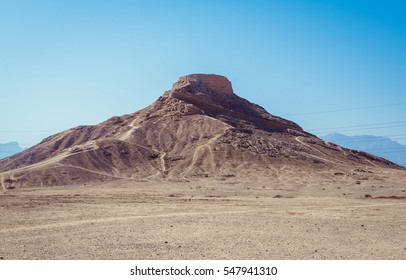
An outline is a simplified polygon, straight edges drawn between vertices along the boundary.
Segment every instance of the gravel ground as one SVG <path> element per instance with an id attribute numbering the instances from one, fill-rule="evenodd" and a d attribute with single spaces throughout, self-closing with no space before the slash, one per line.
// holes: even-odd
<path id="1" fill-rule="evenodd" d="M 5 259 L 223 259 L 406 259 L 406 199 L 384 199 L 363 198 L 363 193 L 355 193 L 351 196 L 336 196 L 337 188 L 330 187 L 320 196 L 320 189 L 307 190 L 293 192 L 262 188 L 248 187 L 244 184 L 232 184 L 209 182 L 157 183 L 143 183 L 118 182 L 102 185 L 29 189 L 0 193 L 0 233 L 1 237 L 0 258 Z"/>

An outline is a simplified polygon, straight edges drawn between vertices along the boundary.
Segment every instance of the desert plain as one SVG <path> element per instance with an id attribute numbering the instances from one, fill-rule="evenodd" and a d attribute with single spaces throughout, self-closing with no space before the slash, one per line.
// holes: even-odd
<path id="1" fill-rule="evenodd" d="M 93 184 L 57 187 L 45 187 L 3 191 L 0 195 L 0 232 L 1 236 L 0 257 L 6 259 L 294 259 L 406 259 L 406 183 L 400 188 L 366 179 L 359 184 L 347 183 L 305 186 L 299 187 L 302 179 L 292 174 L 276 185 L 265 178 L 241 181 L 232 178 L 222 181 L 208 179 L 185 182 L 118 181 Z M 395 169 L 389 178 L 399 176 L 397 182 L 405 181 Z"/>

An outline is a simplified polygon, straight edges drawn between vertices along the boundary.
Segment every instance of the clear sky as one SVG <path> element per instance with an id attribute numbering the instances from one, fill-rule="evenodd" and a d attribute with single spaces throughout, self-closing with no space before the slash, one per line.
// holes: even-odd
<path id="1" fill-rule="evenodd" d="M 212 73 L 225 75 L 230 79 L 237 94 L 264 107 L 271 113 L 295 121 L 306 130 L 322 135 L 328 132 L 342 132 L 349 135 L 372 134 L 391 137 L 406 144 L 406 5 L 404 1 L 344 0 L 308 1 L 304 0 L 256 1 L 156 1 L 48 0 L 24 1 L 0 0 L 0 143 L 15 141 L 26 147 L 33 145 L 49 135 L 79 125 L 96 124 L 112 116 L 134 112 L 152 103 L 182 75 L 194 73 Z"/>

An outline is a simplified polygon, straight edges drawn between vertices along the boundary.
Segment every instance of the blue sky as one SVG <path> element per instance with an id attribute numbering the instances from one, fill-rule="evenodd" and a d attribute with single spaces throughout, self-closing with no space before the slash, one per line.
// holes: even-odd
<path id="1" fill-rule="evenodd" d="M 88 1 L 12 1 L 0 0 L 0 143 L 17 140 L 24 148 L 33 145 L 49 135 L 79 125 L 96 124 L 112 116 L 134 112 L 152 103 L 182 75 L 193 73 L 213 73 L 225 75 L 230 79 L 237 94 L 264 107 L 271 113 L 295 121 L 305 129 L 320 135 L 330 132 L 342 132 L 349 135 L 368 134 L 387 136 L 406 144 L 406 7 L 403 1 L 305 1 L 284 0 L 278 1 Z"/>

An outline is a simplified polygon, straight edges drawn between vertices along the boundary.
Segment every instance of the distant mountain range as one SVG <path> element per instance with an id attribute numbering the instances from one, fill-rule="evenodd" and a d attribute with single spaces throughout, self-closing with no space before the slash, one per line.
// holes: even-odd
<path id="1" fill-rule="evenodd" d="M 333 133 L 320 137 L 326 141 L 331 142 L 344 147 L 356 150 L 364 151 L 371 154 L 384 158 L 393 162 L 399 165 L 406 167 L 406 145 L 403 145 L 387 137 L 383 137 L 379 136 L 369 135 L 349 136 L 337 133 Z"/>
<path id="2" fill-rule="evenodd" d="M 22 151 L 24 149 L 22 148 L 21 148 L 17 142 L 9 142 L 11 143 L 0 144 L 0 159 L 3 158 L 5 158 L 12 155 Z"/>

